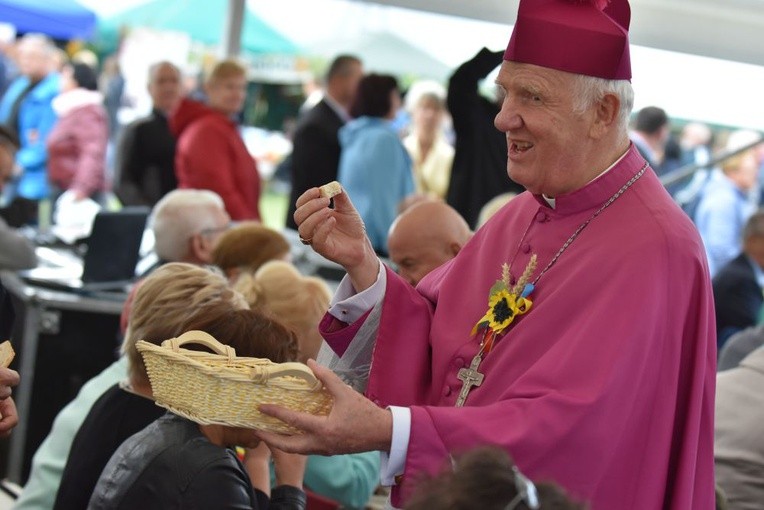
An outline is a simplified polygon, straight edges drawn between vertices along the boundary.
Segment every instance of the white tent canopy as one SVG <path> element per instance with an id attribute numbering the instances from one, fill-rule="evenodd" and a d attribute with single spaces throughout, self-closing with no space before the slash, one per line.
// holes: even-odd
<path id="1" fill-rule="evenodd" d="M 354 36 L 341 36 L 317 42 L 310 47 L 311 54 L 325 57 L 328 60 L 350 48 L 354 54 L 363 59 L 365 69 L 370 72 L 388 73 L 400 76 L 411 75 L 420 78 L 428 78 L 442 81 L 446 80 L 452 71 L 451 67 L 402 38 L 388 31 L 373 31 Z"/>
<path id="2" fill-rule="evenodd" d="M 632 19 L 630 38 L 631 44 L 759 65 L 764 65 L 764 0 L 630 0 Z M 372 0 L 376 3 L 507 24 L 514 24 L 519 0 Z"/>
<path id="3" fill-rule="evenodd" d="M 662 106 L 674 120 L 700 121 L 716 125 L 764 130 L 764 111 L 761 106 L 761 86 L 764 82 L 764 0 L 629 0 L 632 7 L 631 29 L 633 81 L 636 95 L 635 111 L 650 105 Z M 315 47 L 327 34 L 362 39 L 363 34 L 381 29 L 393 31 L 412 45 L 425 49 L 432 56 L 453 68 L 472 56 L 483 46 L 497 51 L 505 46 L 515 19 L 519 0 L 281 0 L 277 3 L 248 0 L 250 6 L 266 19 L 307 48 Z M 329 19 L 319 27 L 309 21 L 328 13 Z M 285 13 L 300 9 L 302 17 L 287 17 Z M 353 51 L 355 47 L 348 45 L 345 50 Z"/>

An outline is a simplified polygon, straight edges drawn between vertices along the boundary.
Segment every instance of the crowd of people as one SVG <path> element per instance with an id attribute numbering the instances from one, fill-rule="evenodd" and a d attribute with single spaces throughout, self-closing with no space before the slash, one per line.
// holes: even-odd
<path id="1" fill-rule="evenodd" d="M 260 173 L 236 125 L 246 96 L 247 69 L 234 59 L 218 61 L 205 77 L 203 102 L 183 92 L 181 69 L 169 62 L 153 62 L 147 76 L 153 111 L 115 133 L 94 66 L 85 59 L 62 60 L 53 42 L 38 34 L 23 35 L 14 47 L 18 72 L 0 100 L 0 181 L 6 200 L 24 204 L 106 201 L 111 190 L 123 205 L 148 206 L 158 265 L 137 280 L 123 307 L 121 355 L 61 410 L 33 459 L 30 475 L 14 508 L 304 508 L 326 499 L 341 508 L 363 508 L 380 486 L 390 487 L 390 505 L 408 509 L 753 509 L 764 501 L 764 442 L 757 432 L 764 410 L 760 388 L 764 366 L 764 150 L 760 133 L 749 131 L 723 132 L 697 122 L 674 127 L 666 110 L 652 105 L 635 112 L 629 55 L 629 1 L 520 0 L 515 27 L 504 52 L 482 49 L 454 71 L 446 86 L 422 80 L 403 91 L 396 76 L 366 72 L 362 59 L 350 53 L 338 56 L 327 66 L 322 99 L 302 113 L 292 135 L 290 209 L 284 223 L 306 247 L 342 267 L 345 275 L 333 294 L 326 280 L 302 273 L 291 261 L 295 249 L 286 233 L 262 224 Z M 334 399 L 331 413 L 323 418 L 268 404 L 259 410 L 301 430 L 292 436 L 223 425 L 200 424 L 157 407 L 137 340 L 158 344 L 190 330 L 203 330 L 244 356 L 307 363 Z M 19 269 L 36 265 L 33 247 L 6 218 L 0 221 L 0 267 Z M 11 390 L 20 374 L 0 367 L 0 434 L 10 434 L 17 421 Z M 0 334 L 13 322 L 5 290 L 0 287 Z M 701 170 L 677 184 L 670 176 L 687 164 Z M 482 94 L 480 82 L 498 67 L 494 93 Z M 343 191 L 328 199 L 317 188 L 336 179 Z M 403 131 L 394 127 L 403 110 L 410 121 Z M 39 208 L 18 223 L 42 221 Z M 115 151 L 113 170 L 108 167 L 110 143 Z"/>

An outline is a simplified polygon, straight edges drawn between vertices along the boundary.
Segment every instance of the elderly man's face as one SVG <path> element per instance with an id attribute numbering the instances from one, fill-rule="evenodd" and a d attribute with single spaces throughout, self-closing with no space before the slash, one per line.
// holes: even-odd
<path id="1" fill-rule="evenodd" d="M 506 133 L 508 149 L 508 173 L 510 177 L 533 193 L 542 193 L 553 197 L 576 189 L 583 174 L 591 169 L 587 167 L 594 141 L 588 136 L 594 116 L 593 109 L 575 114 L 576 75 L 534 65 L 505 61 L 502 65 L 496 82 L 504 91 L 501 109 L 495 120 L 496 128 Z"/>
<path id="2" fill-rule="evenodd" d="M 740 188 L 747 191 L 753 189 L 758 183 L 759 165 L 754 151 L 750 150 L 743 154 L 734 175 L 734 179 Z"/>
<path id="3" fill-rule="evenodd" d="M 19 43 L 17 50 L 17 56 L 19 67 L 21 74 L 32 79 L 41 79 L 49 73 L 52 65 L 52 60 L 51 56 L 47 54 L 45 48 L 35 42 L 28 41 Z"/>
<path id="4" fill-rule="evenodd" d="M 148 90 L 154 105 L 158 109 L 164 111 L 170 111 L 176 106 L 181 97 L 182 90 L 181 83 L 181 76 L 177 69 L 169 65 L 160 65 L 154 72 L 150 79 Z"/>
<path id="5" fill-rule="evenodd" d="M 423 97 L 419 101 L 414 109 L 412 116 L 412 120 L 418 131 L 423 131 L 427 133 L 433 133 L 439 130 L 441 126 L 445 112 L 442 104 L 437 99 L 429 97 Z"/>
<path id="6" fill-rule="evenodd" d="M 192 236 L 190 242 L 190 252 L 191 260 L 195 263 L 211 263 L 213 252 L 223 234 L 230 226 L 230 217 L 225 210 L 214 207 L 207 212 L 211 215 L 212 223 L 208 228 L 203 229 Z"/>

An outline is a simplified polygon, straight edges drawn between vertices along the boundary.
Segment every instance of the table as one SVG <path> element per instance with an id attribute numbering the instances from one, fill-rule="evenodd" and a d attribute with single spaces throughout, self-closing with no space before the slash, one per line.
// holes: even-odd
<path id="1" fill-rule="evenodd" d="M 92 376 L 91 372 L 105 368 L 110 362 L 109 357 L 116 359 L 115 347 L 119 328 L 119 318 L 127 295 L 123 293 L 104 293 L 100 295 L 82 295 L 71 292 L 47 289 L 26 284 L 15 272 L 0 271 L 0 279 L 17 304 L 21 304 L 22 310 L 17 310 L 17 320 L 23 317 L 20 333 L 14 341 L 19 357 L 20 385 L 13 391 L 20 422 L 10 437 L 7 478 L 16 483 L 23 484 L 26 478 L 32 455 L 52 425 L 52 418 L 67 402 L 61 401 L 74 395 L 61 396 L 62 387 L 42 388 L 34 382 L 57 375 L 77 364 L 73 361 L 85 361 L 88 366 L 82 375 L 82 383 Z M 41 356 L 40 347 L 41 335 L 55 347 L 57 337 L 70 323 L 84 328 L 93 327 L 108 331 L 114 329 L 114 346 L 106 345 L 94 352 L 93 359 L 81 360 L 55 359 L 45 361 L 45 367 L 37 366 Z M 38 406 L 45 406 L 47 413 L 42 413 L 41 423 L 31 421 Z M 97 342 L 104 343 L 102 338 L 91 338 L 84 334 L 83 345 L 90 347 Z M 42 438 L 29 437 L 32 427 L 41 432 Z M 50 393 L 59 393 L 58 398 L 50 398 Z M 66 314 L 75 316 L 71 321 Z M 42 368 L 46 372 L 37 374 Z M 114 351 L 112 356 L 104 355 Z"/>

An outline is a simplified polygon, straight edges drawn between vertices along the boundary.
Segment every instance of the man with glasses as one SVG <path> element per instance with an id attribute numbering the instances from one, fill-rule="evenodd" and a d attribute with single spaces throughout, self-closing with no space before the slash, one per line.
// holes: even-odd
<path id="1" fill-rule="evenodd" d="M 11 269 L 15 270 L 30 268 L 36 266 L 36 257 L 32 243 L 8 225 L 4 220 L 0 217 L 0 269 Z M 0 192 L 13 175 L 15 166 L 15 155 L 19 147 L 18 140 L 14 134 L 4 126 L 0 125 Z"/>
<path id="2" fill-rule="evenodd" d="M 221 197 L 210 190 L 178 189 L 170 192 L 159 201 L 152 212 L 150 223 L 155 237 L 155 251 L 161 261 L 186 262 L 196 264 L 210 264 L 212 260 L 212 252 L 222 234 L 229 226 L 231 221 Z"/>
<path id="3" fill-rule="evenodd" d="M 152 65 L 149 70 L 148 90 L 152 100 L 152 111 L 147 117 L 139 119 L 127 126 L 122 135 L 117 151 L 117 168 L 116 172 L 118 181 L 115 191 L 124 205 L 146 205 L 153 206 L 166 194 L 178 186 L 174 168 L 176 140 L 170 130 L 168 118 L 171 112 L 176 108 L 182 97 L 181 72 L 175 65 L 165 60 Z"/>

